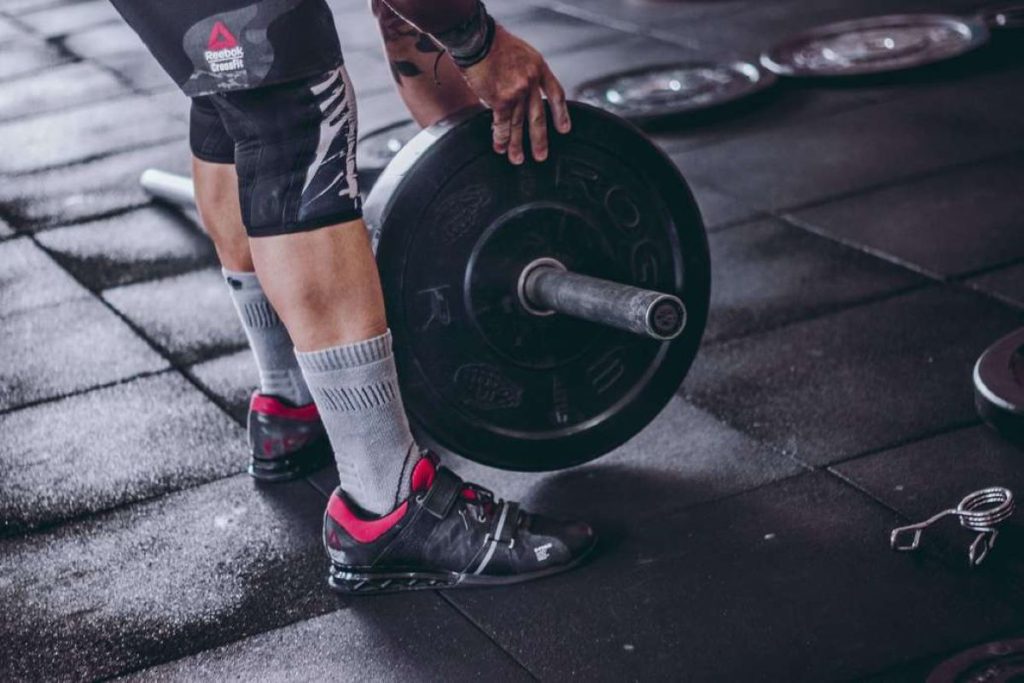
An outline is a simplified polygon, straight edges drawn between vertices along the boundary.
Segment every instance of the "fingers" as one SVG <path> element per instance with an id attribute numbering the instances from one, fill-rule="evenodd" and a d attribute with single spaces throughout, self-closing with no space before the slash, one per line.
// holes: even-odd
<path id="1" fill-rule="evenodd" d="M 547 118 L 545 106 L 539 89 L 534 89 L 531 93 L 529 99 L 529 134 L 533 158 L 538 161 L 544 161 L 547 157 L 548 150 L 547 127 Z"/>
<path id="2" fill-rule="evenodd" d="M 508 151 L 511 134 L 511 109 L 495 109 L 493 113 L 493 122 L 492 126 L 493 142 L 493 149 L 499 154 L 504 154 Z"/>
<path id="3" fill-rule="evenodd" d="M 525 159 L 523 147 L 525 108 L 524 103 L 521 99 L 513 109 L 509 126 L 510 130 L 510 136 L 508 142 L 508 155 L 510 162 L 516 165 L 522 164 Z"/>
<path id="4" fill-rule="evenodd" d="M 545 65 L 543 70 L 541 84 L 550 105 L 553 119 L 556 130 L 561 133 L 568 133 L 571 128 L 571 122 L 566 101 L 565 91 L 549 67 Z"/>

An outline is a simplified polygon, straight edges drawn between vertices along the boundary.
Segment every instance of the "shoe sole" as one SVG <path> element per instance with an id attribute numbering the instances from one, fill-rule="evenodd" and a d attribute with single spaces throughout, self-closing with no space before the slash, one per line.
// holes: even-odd
<path id="1" fill-rule="evenodd" d="M 578 567 L 590 558 L 597 544 L 596 535 L 590 546 L 572 561 L 566 564 L 521 574 L 494 576 L 469 574 L 454 572 L 382 572 L 364 571 L 332 563 L 327 583 L 334 592 L 346 595 L 373 595 L 422 590 L 445 590 L 467 588 L 479 588 L 512 585 L 544 578 L 565 572 Z"/>
<path id="2" fill-rule="evenodd" d="M 333 455 L 326 437 L 325 437 L 288 457 L 284 457 L 272 460 L 251 457 L 247 471 L 250 476 L 262 483 L 281 483 L 295 480 L 320 469 L 324 467 L 333 461 Z"/>

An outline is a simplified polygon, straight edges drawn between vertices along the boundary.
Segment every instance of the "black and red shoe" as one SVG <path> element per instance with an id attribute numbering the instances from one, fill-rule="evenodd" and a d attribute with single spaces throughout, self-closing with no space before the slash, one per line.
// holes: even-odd
<path id="1" fill-rule="evenodd" d="M 316 407 L 313 403 L 295 407 L 273 396 L 265 395 L 257 392 L 252 395 L 248 418 L 248 433 L 251 459 L 248 471 L 250 475 L 259 480 L 269 482 L 281 482 L 294 479 L 319 469 L 333 460 L 331 448 Z"/>
<path id="2" fill-rule="evenodd" d="M 436 456 L 429 454 L 418 462 L 412 474 L 412 495 L 392 512 L 382 517 L 368 517 L 339 489 L 332 494 L 325 514 L 324 543 L 331 561 L 329 584 L 336 591 L 348 594 L 365 594 L 414 590 L 513 584 L 556 574 L 578 566 L 596 546 L 594 531 L 584 523 L 558 521 L 522 511 L 517 503 L 496 500 L 490 490 L 464 482 L 449 469 L 437 466 Z"/>

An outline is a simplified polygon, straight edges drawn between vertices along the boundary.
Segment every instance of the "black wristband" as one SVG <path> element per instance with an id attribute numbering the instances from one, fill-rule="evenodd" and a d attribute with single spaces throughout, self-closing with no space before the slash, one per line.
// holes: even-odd
<path id="1" fill-rule="evenodd" d="M 494 20 L 487 12 L 483 3 L 479 2 L 472 16 L 464 22 L 453 28 L 435 35 L 436 40 L 443 45 L 452 57 L 457 66 L 464 69 L 481 61 L 487 56 L 494 42 L 496 27 Z"/>

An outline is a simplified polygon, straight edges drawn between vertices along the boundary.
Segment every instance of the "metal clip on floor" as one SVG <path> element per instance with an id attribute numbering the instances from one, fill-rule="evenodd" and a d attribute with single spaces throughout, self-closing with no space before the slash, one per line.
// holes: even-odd
<path id="1" fill-rule="evenodd" d="M 922 522 L 894 529 L 891 534 L 890 542 L 893 550 L 902 551 L 913 551 L 919 547 L 923 530 L 945 517 L 951 515 L 958 516 L 961 526 L 979 533 L 970 547 L 968 555 L 971 566 L 977 566 L 982 562 L 994 546 L 999 532 L 995 527 L 1009 518 L 1015 512 L 1015 503 L 1012 492 L 1008 489 L 1000 487 L 990 487 L 969 494 L 954 508 L 945 510 Z M 913 535 L 909 543 L 901 544 L 900 539 L 907 534 Z"/>

